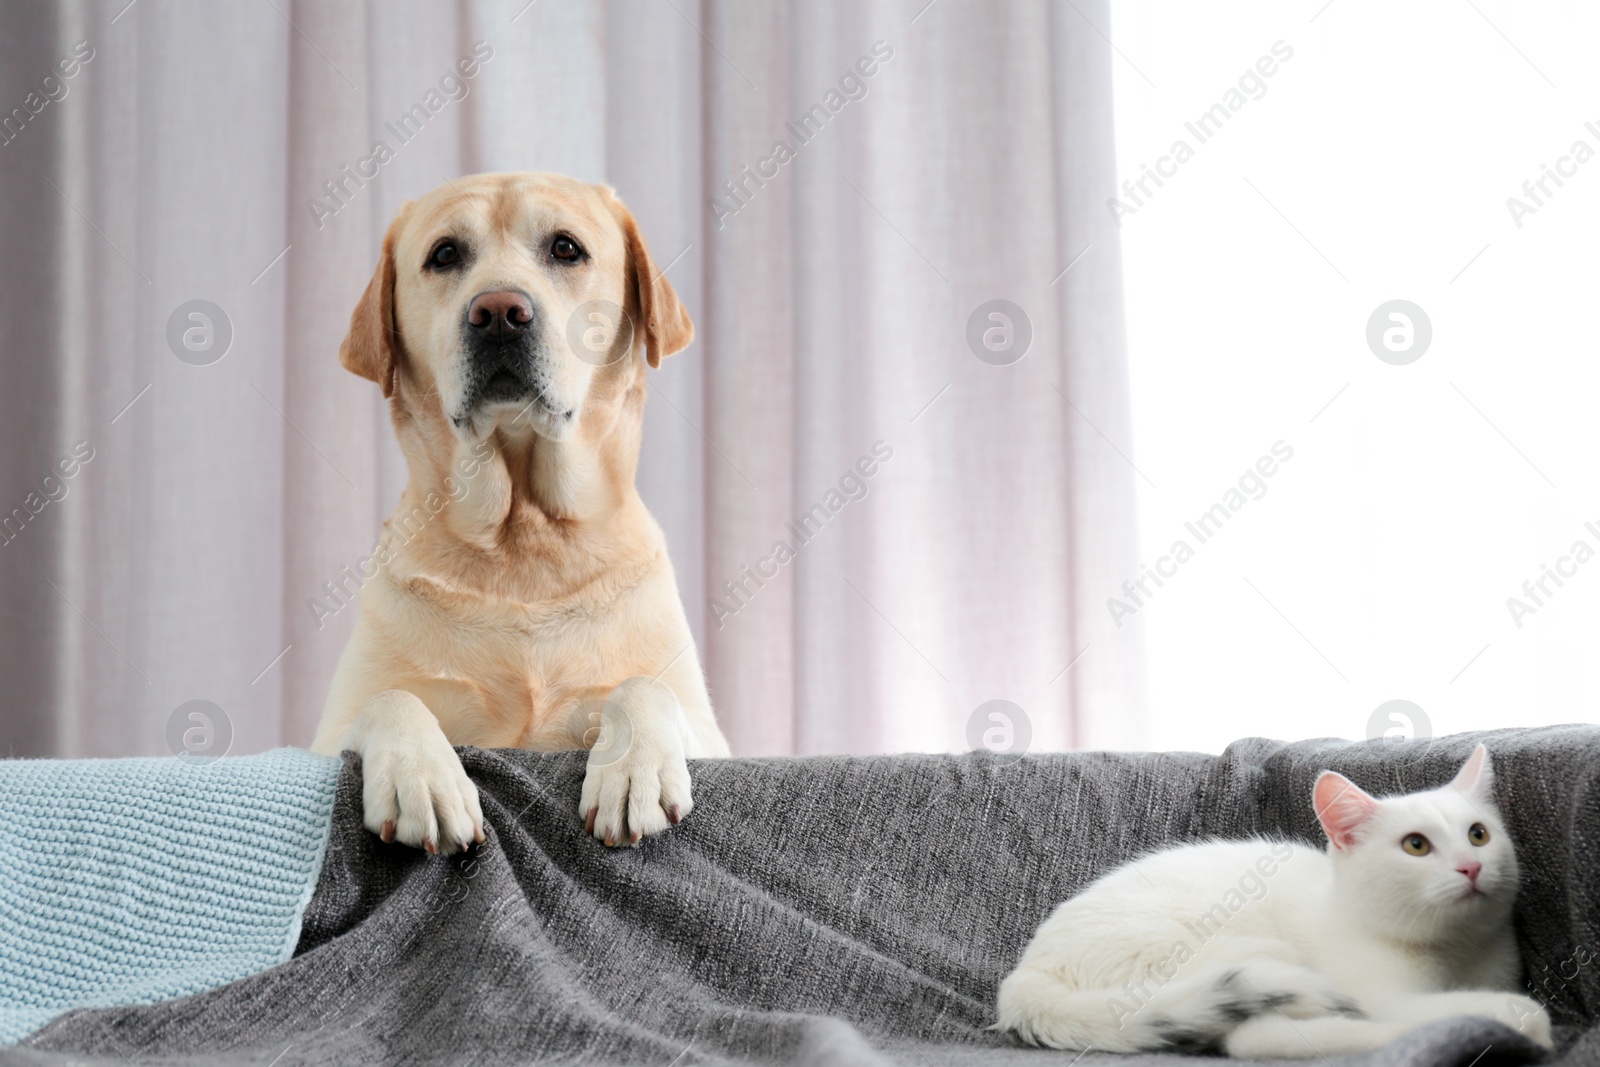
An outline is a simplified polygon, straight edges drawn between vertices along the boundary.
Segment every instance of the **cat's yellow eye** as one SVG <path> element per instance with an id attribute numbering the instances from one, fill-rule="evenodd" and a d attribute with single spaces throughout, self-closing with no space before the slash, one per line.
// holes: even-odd
<path id="1" fill-rule="evenodd" d="M 1426 856 L 1431 850 L 1431 844 L 1425 836 L 1413 833 L 1402 839 L 1402 846 L 1407 853 L 1416 856 Z"/>
<path id="2" fill-rule="evenodd" d="M 1487 828 L 1481 823 L 1475 823 L 1470 828 L 1468 833 L 1469 841 L 1475 846 L 1481 847 L 1487 843 L 1490 838 L 1490 834 Z"/>

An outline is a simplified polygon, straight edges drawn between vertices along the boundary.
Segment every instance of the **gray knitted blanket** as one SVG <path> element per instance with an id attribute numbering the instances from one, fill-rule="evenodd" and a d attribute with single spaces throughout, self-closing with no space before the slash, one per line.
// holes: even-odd
<path id="1" fill-rule="evenodd" d="M 1560 1023 L 1561 1064 L 1600 1064 L 1600 945 L 1595 938 L 1600 879 L 1600 728 L 1568 727 L 1465 735 L 1425 744 L 1239 741 L 1218 758 L 1196 754 L 1058 754 L 1008 762 L 988 755 L 714 760 L 695 765 L 696 810 L 682 826 L 633 850 L 607 851 L 585 836 L 576 814 L 583 755 L 463 749 L 465 765 L 480 787 L 491 840 L 472 856 L 444 859 L 379 842 L 359 825 L 360 767 L 347 763 L 341 780 L 331 850 L 294 960 L 199 996 L 148 1006 L 72 1012 L 0 1056 L 0 1064 L 611 1064 L 656 1067 L 751 1064 L 839 1067 L 1072 1064 L 1074 1054 L 1022 1049 L 989 1029 L 997 985 L 1050 908 L 1108 868 L 1168 842 L 1265 833 L 1321 843 L 1308 798 L 1317 771 L 1337 768 L 1373 792 L 1409 791 L 1445 782 L 1480 738 L 1494 752 L 1500 804 L 1515 835 L 1525 874 L 1517 916 L 1532 991 Z M 1538 1051 L 1509 1030 L 1483 1020 L 1435 1024 L 1358 1063 L 1486 1066 L 1537 1061 Z M 1089 1053 L 1082 1063 L 1180 1063 L 1181 1056 L 1119 1057 Z"/>

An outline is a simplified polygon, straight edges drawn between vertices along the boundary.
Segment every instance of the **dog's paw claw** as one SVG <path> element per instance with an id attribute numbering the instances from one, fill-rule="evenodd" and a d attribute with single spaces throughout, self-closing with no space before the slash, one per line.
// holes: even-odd
<path id="1" fill-rule="evenodd" d="M 636 750 L 617 760 L 604 762 L 592 759 L 586 773 L 580 810 L 584 815 L 584 831 L 612 848 L 621 842 L 630 846 L 680 823 L 693 806 L 687 764 L 681 754 L 654 755 Z"/>
<path id="2" fill-rule="evenodd" d="M 364 823 L 386 843 L 397 842 L 435 854 L 459 851 L 482 830 L 482 814 L 477 790 L 441 732 L 431 738 L 401 738 L 363 753 Z"/>

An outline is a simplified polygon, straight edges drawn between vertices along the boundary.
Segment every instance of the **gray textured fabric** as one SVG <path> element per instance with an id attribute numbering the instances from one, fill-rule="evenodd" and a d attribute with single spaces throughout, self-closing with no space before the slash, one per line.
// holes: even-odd
<path id="1" fill-rule="evenodd" d="M 305 1064 L 407 1063 L 770 1064 L 860 1067 L 1072 1063 L 1071 1055 L 1020 1049 L 988 1030 L 996 986 L 1047 911 L 1105 869 L 1164 842 L 1259 833 L 1318 839 L 1307 798 L 1316 772 L 1332 766 L 1373 791 L 1406 791 L 1447 781 L 1479 735 L 1464 735 L 1431 744 L 1239 741 L 1222 754 L 1064 754 L 1004 762 L 988 755 L 728 760 L 695 765 L 697 808 L 683 826 L 634 850 L 607 851 L 583 835 L 575 811 L 583 757 L 463 749 L 466 766 L 481 787 L 491 841 L 473 858 L 442 859 L 379 843 L 359 826 L 359 769 L 347 764 L 335 814 L 334 841 L 296 958 L 276 969 L 200 996 L 160 1005 L 69 1014 L 0 1057 L 3 1065 L 83 1062 Z M 1573 962 L 1576 948 L 1595 944 L 1598 729 L 1568 727 L 1482 734 L 1496 756 L 1499 797 L 1527 871 L 1517 918 L 1532 981 L 1561 1024 L 1565 1064 L 1600 1064 L 1598 966 Z M 1465 1020 L 1420 1031 L 1363 1062 L 1370 1065 L 1523 1063 L 1538 1059 L 1532 1046 L 1495 1024 Z M 1090 1056 L 1082 1062 L 1174 1063 L 1181 1058 Z"/>

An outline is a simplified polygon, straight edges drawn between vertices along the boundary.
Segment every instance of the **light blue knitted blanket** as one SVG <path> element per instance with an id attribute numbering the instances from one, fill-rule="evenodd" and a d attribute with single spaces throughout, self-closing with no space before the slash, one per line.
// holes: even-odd
<path id="1" fill-rule="evenodd" d="M 0 1045 L 14 1043 L 67 1009 L 155 1002 L 211 989 L 290 960 L 299 937 L 302 915 L 315 887 L 328 837 L 340 760 L 282 748 L 265 754 L 198 763 L 186 758 L 0 762 Z"/>

